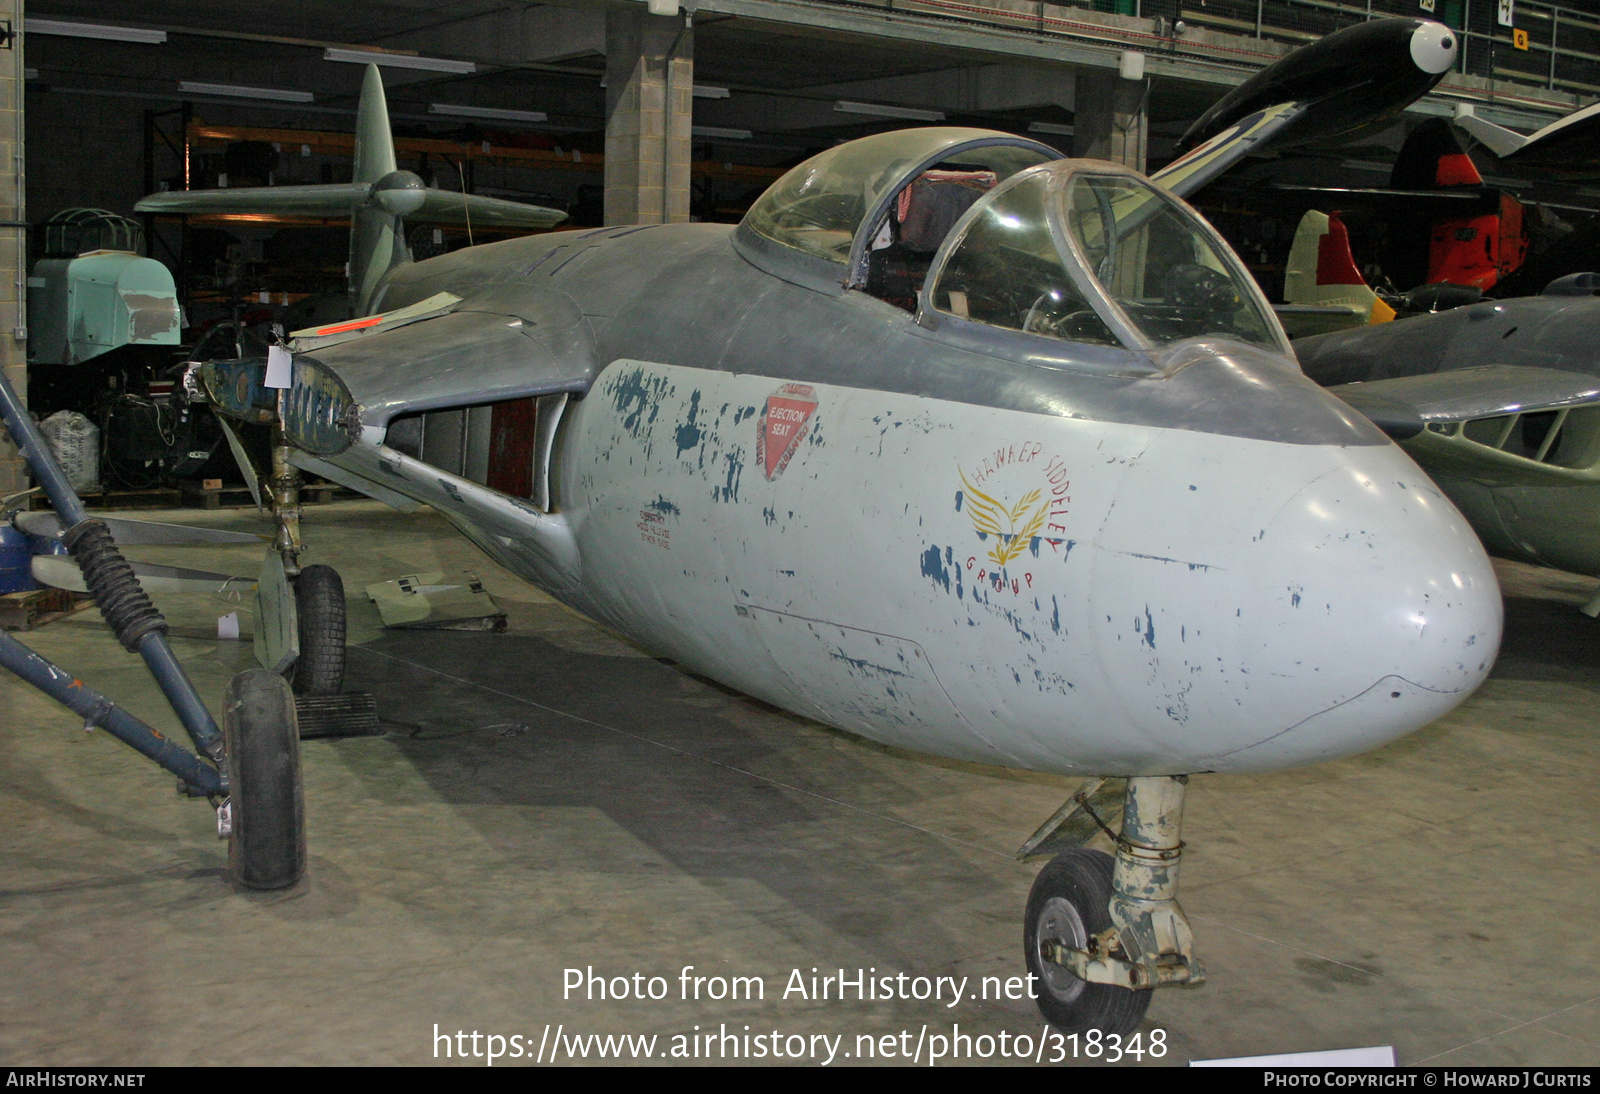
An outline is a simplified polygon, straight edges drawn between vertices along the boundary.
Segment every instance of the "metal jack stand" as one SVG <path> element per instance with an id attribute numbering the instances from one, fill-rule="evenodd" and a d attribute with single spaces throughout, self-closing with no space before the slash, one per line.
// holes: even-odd
<path id="1" fill-rule="evenodd" d="M 0 374 L 0 416 L 65 528 L 63 537 L 97 606 L 123 646 L 141 656 L 193 743 L 196 754 L 184 749 L 10 636 L 0 631 L 0 664 L 84 717 L 86 728 L 99 726 L 177 776 L 181 794 L 209 799 L 217 811 L 219 837 L 229 839 L 230 874 L 240 885 L 271 890 L 294 884 L 304 873 L 305 845 L 297 728 L 293 697 L 282 677 L 256 669 L 239 675 L 231 682 L 221 731 L 169 646 L 166 622 L 142 588 L 104 521 L 89 516 L 9 382 Z"/>

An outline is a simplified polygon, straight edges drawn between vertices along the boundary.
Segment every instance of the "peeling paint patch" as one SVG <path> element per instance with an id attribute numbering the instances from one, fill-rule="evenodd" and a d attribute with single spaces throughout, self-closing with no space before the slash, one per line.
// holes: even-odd
<path id="1" fill-rule="evenodd" d="M 1125 552 L 1130 557 L 1187 566 L 1191 572 L 1198 570 L 1208 571 L 1214 568 L 1209 564 L 1191 562 L 1164 556 L 1159 556 L 1134 552 Z"/>
<path id="2" fill-rule="evenodd" d="M 680 457 L 687 450 L 698 446 L 702 439 L 702 433 L 696 422 L 701 394 L 698 390 L 691 393 L 690 402 L 685 421 L 676 430 L 677 451 Z"/>
<path id="3" fill-rule="evenodd" d="M 1153 619 L 1150 608 L 1146 604 L 1142 629 L 1136 616 L 1134 627 L 1136 633 L 1140 633 L 1143 641 L 1153 651 L 1156 647 Z"/>
<path id="4" fill-rule="evenodd" d="M 724 458 L 727 465 L 726 484 L 713 490 L 713 499 L 725 502 L 738 502 L 738 493 L 743 466 L 743 461 L 739 452 L 735 451 L 725 454 Z"/>
<path id="5" fill-rule="evenodd" d="M 663 514 L 679 515 L 680 511 L 678 507 L 673 503 L 667 500 L 659 494 L 657 499 L 649 504 L 649 508 Z"/>
<path id="6" fill-rule="evenodd" d="M 670 392 L 670 385 L 663 376 L 647 376 L 643 366 L 629 370 L 618 376 L 610 386 L 615 408 L 622 419 L 623 428 L 637 438 L 640 428 L 652 424 L 659 412 L 661 399 Z"/>
<path id="7" fill-rule="evenodd" d="M 906 672 L 878 664 L 859 658 L 853 658 L 844 653 L 843 649 L 834 649 L 829 651 L 829 656 L 834 660 L 842 662 L 858 673 L 866 673 L 893 677 L 908 678 L 910 674 Z"/>
<path id="8" fill-rule="evenodd" d="M 943 558 L 939 546 L 931 545 L 922 555 L 921 573 L 937 584 L 943 585 L 946 592 L 950 591 L 952 583 L 948 567 Z"/>

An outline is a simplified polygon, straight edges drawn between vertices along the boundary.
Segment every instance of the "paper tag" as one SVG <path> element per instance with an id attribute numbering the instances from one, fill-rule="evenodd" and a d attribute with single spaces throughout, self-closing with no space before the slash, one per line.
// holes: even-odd
<path id="1" fill-rule="evenodd" d="M 282 346 L 274 345 L 269 348 L 264 386 L 268 388 L 283 389 L 292 387 L 292 354 Z"/>
<path id="2" fill-rule="evenodd" d="M 218 638 L 222 640 L 238 640 L 240 636 L 240 625 L 239 614 L 235 611 L 219 617 L 217 623 Z"/>

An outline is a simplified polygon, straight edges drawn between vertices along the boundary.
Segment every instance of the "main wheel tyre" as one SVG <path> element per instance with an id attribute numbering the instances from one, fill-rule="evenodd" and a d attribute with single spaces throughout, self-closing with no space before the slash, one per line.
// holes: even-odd
<path id="1" fill-rule="evenodd" d="M 280 675 L 265 669 L 252 669 L 235 676 L 229 686 L 224 711 L 224 733 L 231 819 L 229 842 L 229 875 L 237 884 L 254 889 L 278 889 L 294 885 L 304 874 L 306 853 L 303 796 L 295 700 L 288 684 Z"/>
<path id="2" fill-rule="evenodd" d="M 298 622 L 299 655 L 294 664 L 291 677 L 294 693 L 302 695 L 337 694 L 342 688 L 346 654 L 346 605 L 341 577 L 336 570 L 326 565 L 312 565 L 303 569 L 293 584 Z"/>
<path id="3" fill-rule="evenodd" d="M 1041 957 L 1040 941 L 1060 941 L 1075 949 L 1084 949 L 1089 937 L 1112 926 L 1109 904 L 1112 893 L 1113 857 L 1096 850 L 1078 848 L 1064 852 L 1050 861 L 1037 877 L 1028 900 L 1024 932 L 1024 948 L 1029 971 L 1038 977 L 1038 1005 L 1045 1018 L 1064 1033 L 1086 1033 L 1089 1029 L 1125 1036 L 1136 1030 L 1149 1005 L 1152 992 L 1083 981 L 1066 969 Z"/>

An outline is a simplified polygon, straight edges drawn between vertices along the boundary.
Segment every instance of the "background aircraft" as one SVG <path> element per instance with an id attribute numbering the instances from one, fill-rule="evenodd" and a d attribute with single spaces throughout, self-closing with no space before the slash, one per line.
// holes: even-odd
<path id="1" fill-rule="evenodd" d="M 1469 306 L 1297 340 L 1294 346 L 1307 375 L 1324 384 L 1396 438 L 1462 510 L 1492 553 L 1591 575 L 1600 574 L 1600 359 L 1593 335 L 1600 321 L 1600 282 L 1589 273 L 1556 280 L 1539 296 L 1482 301 Z M 1590 615 L 1600 613 L 1600 597 L 1583 608 Z"/>
<path id="2" fill-rule="evenodd" d="M 1485 678 L 1498 643 L 1500 602 L 1486 557 L 1459 517 L 1391 441 L 1301 375 L 1264 298 L 1219 236 L 1179 200 L 1120 166 L 1068 159 L 1025 137 L 952 127 L 883 134 L 833 148 L 780 178 L 736 228 L 705 224 L 635 226 L 528 237 L 405 264 L 399 218 L 435 198 L 395 175 L 378 80 L 369 75 L 356 182 L 334 197 L 359 206 L 351 271 L 366 318 L 297 333 L 289 353 L 198 363 L 188 382 L 224 416 L 275 427 L 273 499 L 281 530 L 263 578 L 264 646 L 293 644 L 292 606 L 321 617 L 342 599 L 313 566 L 284 594 L 299 554 L 292 467 L 314 471 L 399 504 L 429 503 L 498 561 L 654 650 L 742 691 L 880 741 L 952 757 L 1065 773 L 1129 775 L 1117 856 L 1069 850 L 1042 871 L 1025 916 L 1026 955 L 1046 1016 L 1067 1030 L 1132 1031 L 1156 986 L 1203 978 L 1176 892 L 1184 786 L 1192 772 L 1268 770 L 1366 750 L 1438 718 Z M 1345 30 L 1251 79 L 1195 125 L 1190 152 L 1159 179 L 1192 188 L 1265 139 L 1310 140 L 1390 114 L 1432 85 L 1455 58 L 1455 36 L 1436 23 L 1387 19 Z M 271 192 L 156 194 L 140 211 L 225 211 Z M 246 856 L 303 858 L 303 834 L 234 848 Z M 233 802 L 232 825 L 258 826 L 271 805 Z"/>

